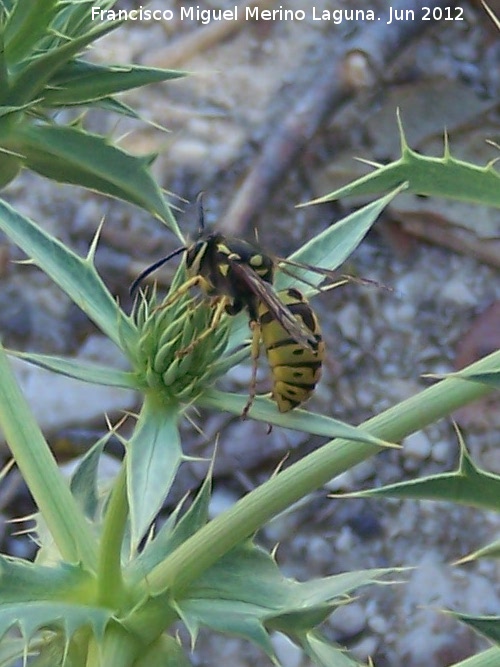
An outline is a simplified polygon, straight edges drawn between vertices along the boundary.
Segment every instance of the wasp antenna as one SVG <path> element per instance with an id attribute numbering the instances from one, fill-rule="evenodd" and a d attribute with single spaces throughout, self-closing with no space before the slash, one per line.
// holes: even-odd
<path id="1" fill-rule="evenodd" d="M 183 246 L 178 248 L 165 257 L 157 261 L 153 264 L 148 267 L 142 272 L 139 275 L 134 281 L 131 286 L 129 290 L 130 295 L 133 296 L 135 292 L 141 283 L 144 279 L 163 265 L 168 261 L 174 257 L 187 250 L 187 246 Z"/>
<path id="2" fill-rule="evenodd" d="M 196 200 L 198 204 L 199 210 L 199 235 L 201 236 L 205 229 L 205 218 L 204 214 L 203 201 L 204 193 L 202 190 L 197 196 Z"/>

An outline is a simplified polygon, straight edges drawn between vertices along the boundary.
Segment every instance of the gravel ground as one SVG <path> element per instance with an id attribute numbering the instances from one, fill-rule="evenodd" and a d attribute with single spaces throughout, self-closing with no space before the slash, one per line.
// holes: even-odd
<path id="1" fill-rule="evenodd" d="M 500 527 L 497 515 L 438 503 L 327 499 L 323 489 L 263 529 L 258 541 L 271 548 L 279 542 L 278 561 L 286 574 L 301 579 L 368 567 L 412 566 L 404 584 L 366 589 L 354 603 L 334 613 L 325 631 L 364 661 L 371 655 L 379 667 L 445 667 L 479 650 L 483 642 L 438 610 L 447 606 L 473 613 L 498 613 L 498 564 L 489 560 L 457 569 L 448 563 L 490 541 Z M 416 198 L 395 204 L 350 260 L 347 270 L 391 288 L 348 286 L 315 300 L 328 349 L 324 377 L 309 407 L 354 425 L 426 387 L 422 372 L 450 372 L 472 335 L 472 350 L 498 347 L 498 324 L 489 324 L 494 333 L 473 336 L 478 317 L 500 298 L 498 265 L 464 246 L 458 253 L 448 244 L 418 239 L 394 221 L 406 221 Z M 335 108 L 255 222 L 263 246 L 283 256 L 362 202 L 353 202 L 296 210 L 293 205 L 328 192 L 357 174 L 354 154 L 380 161 L 397 157 L 396 107 L 401 106 L 410 144 L 423 152 L 441 140 L 444 125 L 450 130 L 452 151 L 484 163 L 496 154 L 483 140 L 498 137 L 499 119 L 495 105 L 500 89 L 500 41 L 478 5 L 463 3 L 464 21 L 433 24 L 377 81 L 340 110 Z M 341 57 L 345 38 L 356 28 L 352 22 L 313 21 L 309 14 L 305 21 L 245 22 L 204 50 L 188 55 L 181 43 L 178 67 L 193 72 L 191 77 L 129 94 L 126 101 L 139 108 L 146 119 L 170 128 L 169 135 L 128 121 L 112 127 L 106 117 L 92 112 L 87 120 L 89 128 L 125 136 L 121 144 L 133 151 L 163 150 L 153 169 L 164 187 L 191 202 L 204 189 L 208 223 L 214 226 L 230 204 L 254 155 L 270 136 L 273 118 L 294 105 L 289 93 L 301 62 L 318 61 L 329 41 Z M 83 255 L 102 215 L 107 219 L 96 261 L 109 287 L 126 303 L 129 282 L 143 267 L 175 247 L 176 240 L 145 213 L 78 189 L 54 185 L 25 173 L 6 189 L 7 199 Z M 22 254 L 4 240 L 0 248 L 0 268 L 4 282 L 0 304 L 0 328 L 5 343 L 14 347 L 111 360 L 117 355 L 72 304 L 37 269 L 13 264 Z M 220 511 L 270 475 L 287 451 L 292 461 L 320 445 L 322 440 L 276 427 L 269 436 L 264 425 L 219 414 L 204 414 L 200 420 L 204 435 L 184 426 L 186 451 L 198 455 L 211 454 L 215 435 L 220 434 L 212 512 Z M 103 408 L 112 415 L 136 405 L 133 394 L 87 387 L 18 365 L 20 377 L 38 418 L 55 446 L 84 446 L 89 438 L 104 428 Z M 458 446 L 451 422 L 441 422 L 406 439 L 403 450 L 388 450 L 330 482 L 329 492 L 367 488 L 451 469 L 457 462 Z M 94 53 L 97 60 L 125 63 L 129 61 L 166 66 L 174 63 L 171 44 L 205 28 L 179 19 L 168 23 L 134 22 L 104 39 Z M 469 448 L 478 464 L 500 474 L 500 460 L 492 433 L 498 424 L 498 404 L 491 402 L 458 415 Z M 241 641 L 202 634 L 193 660 L 200 665 L 271 665 L 263 656 Z M 6 515 L 29 512 L 29 501 L 13 478 L 2 499 Z M 276 637 L 276 652 L 286 667 L 309 666 L 289 643 Z M 477 216 L 500 238 L 500 218 L 458 207 L 458 221 Z M 251 369 L 242 365 L 227 376 L 225 384 L 243 392 Z M 31 543 L 4 534 L 4 550 L 17 555 L 30 554 Z M 198 484 L 203 469 L 185 465 L 178 493 Z M 411 210 L 432 226 L 434 215 L 445 216 L 438 202 L 425 201 L 426 208 Z M 184 230 L 195 232 L 196 214 L 192 206 L 178 217 Z M 336 7 L 380 11 L 387 3 L 337 3 Z M 201 9 L 231 7 L 235 4 L 207 0 L 198 4 Z M 156 4 L 179 15 L 182 3 L 165 0 Z M 309 3 L 290 0 L 285 8 L 299 10 Z M 460 236 L 455 219 L 449 220 L 450 233 Z M 261 368 L 261 390 L 266 390 L 267 372 Z M 314 3 L 318 11 L 332 7 L 327 1 Z M 168 283 L 168 269 L 158 277 Z"/>

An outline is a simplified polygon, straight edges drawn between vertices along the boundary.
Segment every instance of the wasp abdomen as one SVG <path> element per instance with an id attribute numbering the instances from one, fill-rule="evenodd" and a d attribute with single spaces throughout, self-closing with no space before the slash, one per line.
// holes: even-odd
<path id="1" fill-rule="evenodd" d="M 297 320 L 313 335 L 314 343 L 307 349 L 291 337 L 277 319 L 272 314 L 264 303 L 259 304 L 259 321 L 261 329 L 261 334 L 269 364 L 272 372 L 273 386 L 272 394 L 280 412 L 286 412 L 300 405 L 310 398 L 321 375 L 321 369 L 325 348 L 318 321 L 314 312 L 304 296 L 297 289 L 289 289 L 278 293 L 279 298 Z"/>

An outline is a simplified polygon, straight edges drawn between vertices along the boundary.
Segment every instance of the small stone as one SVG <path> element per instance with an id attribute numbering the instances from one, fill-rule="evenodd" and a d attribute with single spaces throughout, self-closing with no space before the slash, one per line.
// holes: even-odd
<path id="1" fill-rule="evenodd" d="M 351 491 L 354 487 L 354 481 L 352 471 L 348 470 L 338 475 L 331 480 L 325 484 L 325 488 L 329 491 L 333 492 L 342 491 Z"/>
<path id="2" fill-rule="evenodd" d="M 340 607 L 335 611 L 330 620 L 331 626 L 344 638 L 353 637 L 359 634 L 366 626 L 366 615 L 365 610 L 361 604 L 354 602 Z"/>
<path id="3" fill-rule="evenodd" d="M 342 335 L 345 339 L 357 340 L 362 323 L 361 322 L 359 307 L 353 303 L 349 303 L 340 310 L 337 314 L 336 321 L 341 331 Z"/>
<path id="4" fill-rule="evenodd" d="M 383 635 L 387 632 L 388 624 L 387 620 L 380 615 L 376 614 L 368 617 L 368 624 L 371 630 L 378 634 Z"/>
<path id="5" fill-rule="evenodd" d="M 364 663 L 371 657 L 375 655 L 377 649 L 380 642 L 375 636 L 366 636 L 368 637 L 363 637 L 360 641 L 352 644 L 350 654 L 355 658 L 364 662 Z"/>
<path id="6" fill-rule="evenodd" d="M 352 470 L 352 476 L 355 483 L 357 484 L 365 482 L 373 477 L 375 473 L 375 461 L 373 458 L 362 462 L 356 465 Z"/>
<path id="7" fill-rule="evenodd" d="M 335 551 L 342 553 L 348 552 L 352 549 L 353 539 L 353 532 L 349 527 L 345 526 L 341 530 L 338 536 L 335 541 Z"/>
<path id="8" fill-rule="evenodd" d="M 464 281 L 462 276 L 454 276 L 442 287 L 440 298 L 452 301 L 463 306 L 473 306 L 476 302 L 476 296 L 473 294 Z"/>
<path id="9" fill-rule="evenodd" d="M 299 667 L 302 663 L 303 653 L 301 649 L 290 641 L 286 636 L 280 633 L 276 633 L 272 635 L 271 640 L 273 647 L 280 663 L 289 667 Z"/>
<path id="10" fill-rule="evenodd" d="M 430 442 L 426 435 L 422 432 L 417 432 L 404 439 L 403 444 L 405 456 L 420 460 L 424 460 L 428 458 L 432 451 L 432 447 Z"/>
<path id="11" fill-rule="evenodd" d="M 12 359 L 11 362 L 23 392 L 40 427 L 45 431 L 56 431 L 72 424 L 84 423 L 101 418 L 105 412 L 112 415 L 123 411 L 132 409 L 136 400 L 135 392 L 115 387 L 101 386 L 96 386 L 45 370 L 18 359 Z"/>
<path id="12" fill-rule="evenodd" d="M 211 519 L 217 516 L 234 505 L 237 500 L 236 496 L 228 491 L 223 489 L 215 489 L 209 503 L 209 515 Z"/>
<path id="13" fill-rule="evenodd" d="M 307 548 L 307 561 L 309 565 L 314 565 L 324 567 L 328 566 L 332 562 L 333 556 L 333 545 L 320 536 L 312 536 L 308 539 Z"/>
<path id="14" fill-rule="evenodd" d="M 448 461 L 450 448 L 448 442 L 443 441 L 437 443 L 433 445 L 431 454 L 434 461 L 438 463 L 445 463 Z"/>

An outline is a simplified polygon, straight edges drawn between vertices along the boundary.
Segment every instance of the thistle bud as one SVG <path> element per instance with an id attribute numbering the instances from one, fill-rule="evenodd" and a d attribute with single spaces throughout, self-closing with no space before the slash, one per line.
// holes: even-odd
<path id="1" fill-rule="evenodd" d="M 228 318 L 224 316 L 214 327 L 213 317 L 217 304 L 206 299 L 192 298 L 189 293 L 181 294 L 176 298 L 176 291 L 157 305 L 155 292 L 151 297 L 144 295 L 136 303 L 135 318 L 140 333 L 137 349 L 130 351 L 139 380 L 145 391 L 161 392 L 166 402 L 183 402 L 192 400 L 197 396 L 220 375 L 220 361 L 227 345 L 228 333 Z"/>

